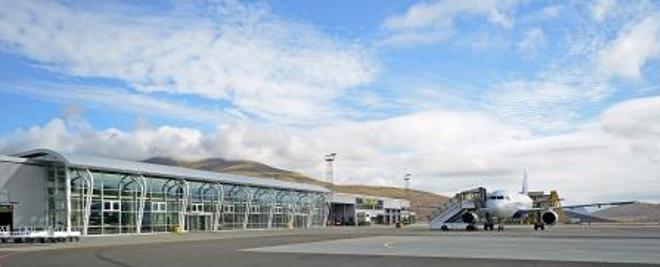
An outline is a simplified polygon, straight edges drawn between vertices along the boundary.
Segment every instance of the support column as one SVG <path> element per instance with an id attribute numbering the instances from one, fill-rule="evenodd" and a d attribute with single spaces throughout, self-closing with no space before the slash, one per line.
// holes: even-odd
<path id="1" fill-rule="evenodd" d="M 246 200 L 246 209 L 244 213 L 243 229 L 246 230 L 249 222 L 249 218 L 251 206 L 253 191 L 251 188 L 247 188 L 246 191 L 247 195 Z"/>
<path id="2" fill-rule="evenodd" d="M 309 196 L 309 193 L 307 196 L 308 201 L 307 202 L 308 211 L 307 213 L 306 228 L 311 228 L 314 211 L 314 204 L 316 201 L 316 196 Z"/>
<path id="3" fill-rule="evenodd" d="M 187 231 L 186 229 L 186 225 L 185 221 L 187 213 L 189 194 L 189 185 L 187 181 L 183 180 L 180 182 L 183 186 L 183 196 L 181 202 L 181 206 L 179 214 L 179 227 L 180 225 L 182 231 Z"/>
<path id="4" fill-rule="evenodd" d="M 323 209 L 324 207 L 323 214 L 323 223 L 322 227 L 324 228 L 327 227 L 329 214 L 330 213 L 331 203 L 328 198 L 326 194 L 324 197 Z"/>
<path id="5" fill-rule="evenodd" d="M 142 175 L 141 175 L 137 178 L 139 178 L 140 192 L 140 196 L 138 206 L 138 212 L 136 220 L 136 233 L 139 234 L 141 233 L 142 223 L 144 215 L 144 210 L 146 199 L 147 185 L 146 178 Z"/>
<path id="6" fill-rule="evenodd" d="M 71 232 L 72 221 L 71 206 L 71 182 L 70 169 L 66 165 L 64 166 L 65 172 L 64 170 L 65 176 L 65 199 L 66 203 L 65 206 L 65 224 L 66 230 L 67 232 Z M 57 168 L 59 167 L 55 167 L 55 175 L 57 176 Z M 56 177 L 56 183 L 58 179 L 59 177 Z"/>
<path id="7" fill-rule="evenodd" d="M 216 231 L 220 230 L 221 221 L 220 218 L 223 214 L 222 212 L 224 199 L 224 188 L 222 184 L 216 184 L 215 187 L 217 200 L 214 215 L 214 223 L 213 230 Z"/>
<path id="8" fill-rule="evenodd" d="M 295 215 L 297 206 L 299 199 L 296 192 L 292 192 L 293 203 L 290 203 L 288 204 L 289 208 L 289 213 L 288 215 L 289 219 L 287 223 L 287 225 L 289 229 L 293 229 L 295 224 Z"/>
<path id="9" fill-rule="evenodd" d="M 387 224 L 393 224 L 393 218 L 392 220 L 393 214 L 393 209 L 388 209 L 387 212 L 388 216 L 388 220 Z"/>
<path id="10" fill-rule="evenodd" d="M 272 223 L 274 215 L 274 211 L 276 204 L 276 195 L 273 189 L 271 189 L 268 194 L 269 194 L 270 198 L 269 212 L 268 216 L 267 229 L 271 229 L 272 227 Z"/>
<path id="11" fill-rule="evenodd" d="M 78 174 L 85 183 L 86 185 L 86 191 L 82 197 L 84 205 L 83 210 L 83 224 L 82 235 L 87 235 L 88 233 L 90 214 L 91 216 L 91 205 L 93 193 L 94 185 L 94 177 L 92 173 L 89 169 L 85 169 L 86 174 L 87 172 L 88 177 L 83 176 L 79 172 Z"/>

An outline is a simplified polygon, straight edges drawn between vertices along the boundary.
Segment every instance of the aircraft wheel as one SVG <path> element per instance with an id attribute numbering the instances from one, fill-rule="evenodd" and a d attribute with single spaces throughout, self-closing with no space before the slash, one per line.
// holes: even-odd
<path id="1" fill-rule="evenodd" d="M 475 231 L 476 229 L 477 228 L 473 225 L 468 225 L 466 228 L 467 231 Z"/>
<path id="2" fill-rule="evenodd" d="M 543 230 L 541 231 L 545 230 L 545 225 L 544 224 L 540 224 L 539 228 L 540 226 L 540 230 Z"/>
<path id="3" fill-rule="evenodd" d="M 539 227 L 538 224 L 535 223 L 534 226 L 534 230 L 537 231 L 538 231 Z"/>
<path id="4" fill-rule="evenodd" d="M 442 225 L 441 228 L 442 231 L 449 231 L 449 229 L 447 225 Z"/>

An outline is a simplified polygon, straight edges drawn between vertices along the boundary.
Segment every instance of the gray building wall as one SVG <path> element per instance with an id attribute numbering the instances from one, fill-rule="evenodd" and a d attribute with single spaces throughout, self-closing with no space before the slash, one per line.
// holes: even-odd
<path id="1" fill-rule="evenodd" d="M 29 226 L 45 226 L 47 223 L 46 219 L 47 201 L 46 190 L 47 172 L 44 166 L 29 164 L 22 159 L 11 158 L 2 156 L 0 159 L 0 192 L 6 199 L 0 199 L 2 201 L 16 202 L 14 203 L 13 221 L 14 227 Z"/>

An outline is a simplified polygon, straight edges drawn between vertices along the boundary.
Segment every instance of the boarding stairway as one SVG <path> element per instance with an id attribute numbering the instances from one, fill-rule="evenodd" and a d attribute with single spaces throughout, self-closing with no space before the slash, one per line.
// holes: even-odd
<path id="1" fill-rule="evenodd" d="M 437 209 L 430 217 L 429 224 L 430 229 L 445 229 L 456 224 L 462 224 L 461 217 L 465 212 L 477 210 L 484 207 L 487 195 L 485 188 L 480 187 L 474 189 L 465 191 L 458 193 L 440 206 Z"/>

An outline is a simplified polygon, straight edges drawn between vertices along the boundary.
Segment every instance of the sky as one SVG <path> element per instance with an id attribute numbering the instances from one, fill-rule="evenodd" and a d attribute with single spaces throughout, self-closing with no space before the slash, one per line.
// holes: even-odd
<path id="1" fill-rule="evenodd" d="M 210 157 L 253 160 L 324 179 L 324 154 L 336 152 L 335 183 L 402 186 L 405 173 L 412 173 L 411 187 L 447 195 L 478 186 L 519 190 L 525 167 L 529 172 L 531 190 L 556 190 L 569 202 L 616 200 L 660 201 L 660 1 L 525 1 L 521 0 L 359 1 L 307 1 L 303 0 L 237 1 L 0 1 L 0 114 L 0 154 L 10 154 L 36 147 L 138 160 L 161 155 L 190 161 Z"/>

